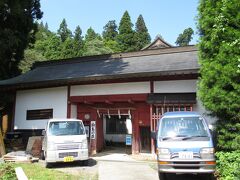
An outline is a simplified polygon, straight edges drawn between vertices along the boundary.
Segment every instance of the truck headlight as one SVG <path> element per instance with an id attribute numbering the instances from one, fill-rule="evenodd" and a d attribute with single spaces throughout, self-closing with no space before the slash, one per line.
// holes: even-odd
<path id="1" fill-rule="evenodd" d="M 88 148 L 88 144 L 87 139 L 86 139 L 82 141 L 82 145 L 81 148 L 83 149 L 87 149 Z"/>
<path id="2" fill-rule="evenodd" d="M 47 144 L 47 150 L 55 150 L 55 143 L 52 141 L 48 141 Z"/>
<path id="3" fill-rule="evenodd" d="M 169 149 L 165 148 L 158 148 L 157 150 L 157 154 L 159 159 L 170 159 L 170 153 Z"/>

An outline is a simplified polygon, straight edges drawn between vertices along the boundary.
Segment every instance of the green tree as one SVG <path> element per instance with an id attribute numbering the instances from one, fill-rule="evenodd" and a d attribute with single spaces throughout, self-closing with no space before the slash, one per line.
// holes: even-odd
<path id="1" fill-rule="evenodd" d="M 110 48 L 104 46 L 104 42 L 101 40 L 97 38 L 94 39 L 90 41 L 87 41 L 84 47 L 84 50 L 83 55 L 86 56 L 98 55 L 105 54 L 109 54 L 113 52 Z"/>
<path id="2" fill-rule="evenodd" d="M 62 59 L 71 58 L 75 57 L 74 47 L 74 43 L 73 39 L 69 38 L 68 38 L 61 44 L 60 49 L 61 49 L 60 58 L 58 59 Z"/>
<path id="3" fill-rule="evenodd" d="M 36 42 L 37 41 L 41 40 L 39 41 L 41 41 L 45 40 L 53 34 L 52 32 L 48 30 L 48 26 L 46 22 L 45 26 L 42 21 L 39 25 L 37 22 L 37 31 L 35 35 Z"/>
<path id="4" fill-rule="evenodd" d="M 74 57 L 80 56 L 82 55 L 83 47 L 83 42 L 82 31 L 80 27 L 81 26 L 77 26 L 75 30 L 74 41 L 73 40 L 74 46 L 73 44 Z"/>
<path id="5" fill-rule="evenodd" d="M 133 28 L 132 30 L 133 24 L 131 23 L 131 19 L 128 12 L 126 10 L 122 17 L 120 22 L 118 30 L 119 30 L 119 33 L 117 37 L 117 41 L 119 45 L 122 52 L 127 52 L 136 50 L 136 42 L 134 36 L 135 32 L 134 34 Z"/>
<path id="6" fill-rule="evenodd" d="M 240 97 L 239 99 L 240 91 L 240 73 L 237 72 L 240 57 L 240 53 L 239 49 L 240 45 L 240 0 L 222 0 L 218 1 L 206 0 L 201 0 L 198 8 L 199 12 L 198 17 L 198 27 L 200 35 L 199 52 L 199 58 L 201 66 L 200 71 L 201 75 L 200 77 L 199 90 L 198 94 L 206 108 L 211 111 L 213 115 L 217 116 L 219 120 L 217 123 L 217 137 L 218 142 L 217 145 L 219 149 L 226 150 L 233 150 L 240 149 Z"/>
<path id="7" fill-rule="evenodd" d="M 135 31 L 136 47 L 137 50 L 141 50 L 144 47 L 150 43 L 151 43 L 151 38 L 149 32 L 148 34 L 148 30 L 145 24 L 145 22 L 142 15 L 139 15 L 139 16 L 136 23 L 135 27 Z"/>
<path id="8" fill-rule="evenodd" d="M 57 32 L 59 36 L 60 34 L 61 40 L 63 43 L 67 38 L 71 37 L 70 38 L 72 37 L 72 33 L 70 29 L 68 29 L 67 24 L 65 18 L 64 18 L 61 23 L 59 29 L 58 28 Z"/>
<path id="9" fill-rule="evenodd" d="M 107 41 L 110 40 L 114 41 L 115 40 L 117 35 L 118 35 L 117 26 L 115 20 L 112 20 L 108 22 L 103 28 L 104 30 L 102 34 L 103 39 Z"/>
<path id="10" fill-rule="evenodd" d="M 62 57 L 62 42 L 60 38 L 61 37 L 59 37 L 55 34 L 54 34 L 45 41 L 42 43 L 41 43 L 43 51 L 43 55 L 46 59 L 51 60 L 61 59 Z"/>
<path id="11" fill-rule="evenodd" d="M 23 73 L 25 73 L 30 70 L 34 62 L 35 63 L 37 61 L 42 61 L 46 60 L 44 56 L 40 53 L 34 49 L 26 49 L 24 52 L 24 59 L 20 61 L 19 68 L 22 72 Z"/>
<path id="12" fill-rule="evenodd" d="M 106 48 L 107 47 L 111 49 L 113 53 L 116 53 L 121 52 L 120 46 L 119 45 L 117 41 L 113 40 L 104 40 L 104 44 Z"/>
<path id="13" fill-rule="evenodd" d="M 85 42 L 88 42 L 93 40 L 97 38 L 100 39 L 101 39 L 101 36 L 92 29 L 92 27 L 90 27 L 87 31 L 85 37 Z"/>
<path id="14" fill-rule="evenodd" d="M 18 65 L 24 54 L 24 49 L 28 47 L 29 42 L 34 42 L 34 35 L 37 29 L 36 24 L 35 26 L 34 21 L 42 17 L 42 13 L 40 9 L 40 0 L 18 0 L 12 1 L 2 0 L 0 3 L 0 79 L 7 79 L 11 77 L 17 76 L 20 72 L 18 68 Z"/>
<path id="15" fill-rule="evenodd" d="M 191 29 L 193 28 L 188 28 L 184 30 L 183 33 L 179 34 L 179 35 L 175 43 L 179 46 L 185 46 L 189 45 L 189 44 L 192 39 L 192 35 L 193 37 L 194 31 Z"/>

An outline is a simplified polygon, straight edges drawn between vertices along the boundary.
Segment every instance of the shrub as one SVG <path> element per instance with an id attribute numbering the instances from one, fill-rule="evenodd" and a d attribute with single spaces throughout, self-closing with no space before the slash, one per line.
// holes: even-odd
<path id="1" fill-rule="evenodd" d="M 238 150 L 239 151 L 227 152 L 221 152 L 221 151 L 216 153 L 217 161 L 217 172 L 219 175 L 219 179 L 222 180 L 239 180 L 240 178 L 240 151 Z"/>
<path id="2" fill-rule="evenodd" d="M 16 173 L 15 175 L 15 170 L 11 163 L 1 163 L 0 166 L 0 180 L 11 180 L 9 179 L 13 180 L 17 180 Z"/>

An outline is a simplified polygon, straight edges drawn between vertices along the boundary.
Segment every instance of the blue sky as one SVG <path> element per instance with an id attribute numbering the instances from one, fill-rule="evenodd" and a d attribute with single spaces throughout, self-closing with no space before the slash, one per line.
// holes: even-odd
<path id="1" fill-rule="evenodd" d="M 110 20 L 116 20 L 117 25 L 118 25 L 123 14 L 126 10 L 130 13 L 131 20 L 134 25 L 139 15 L 142 14 L 144 18 L 147 27 L 151 36 L 152 40 L 159 34 L 168 42 L 174 45 L 179 34 L 182 33 L 185 28 L 192 27 L 196 33 L 196 21 L 198 0 L 41 0 L 41 9 L 44 13 L 42 20 L 43 22 L 47 22 L 50 30 L 56 32 L 63 18 L 66 19 L 69 29 L 74 31 L 77 25 L 79 24 L 85 36 L 86 31 L 90 26 L 98 33 L 102 33 L 104 25 Z M 191 43 L 192 44 L 196 44 L 199 35 L 195 35 Z"/>

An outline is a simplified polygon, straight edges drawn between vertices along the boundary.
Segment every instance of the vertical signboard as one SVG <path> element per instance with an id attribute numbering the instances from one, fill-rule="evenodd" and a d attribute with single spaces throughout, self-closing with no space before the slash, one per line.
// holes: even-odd
<path id="1" fill-rule="evenodd" d="M 90 137 L 91 139 L 95 139 L 96 133 L 96 121 L 91 121 L 91 125 L 90 129 L 91 129 L 90 133 Z"/>

